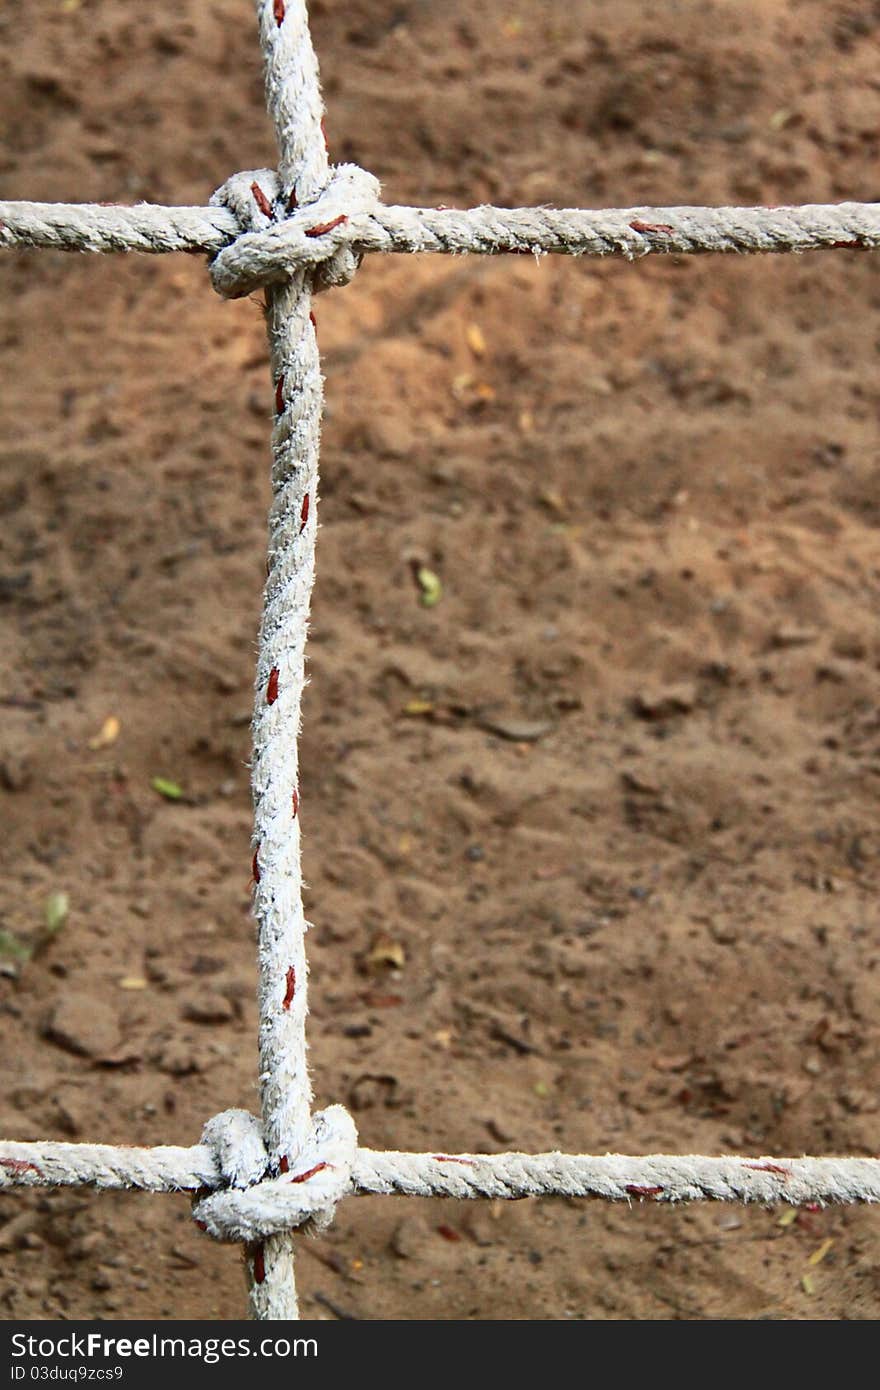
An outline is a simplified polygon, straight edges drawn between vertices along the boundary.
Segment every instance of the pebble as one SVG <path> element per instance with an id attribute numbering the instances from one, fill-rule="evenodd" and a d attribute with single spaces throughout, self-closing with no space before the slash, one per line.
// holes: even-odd
<path id="1" fill-rule="evenodd" d="M 192 1048 L 182 1041 L 178 1040 L 171 1040 L 164 1046 L 157 1060 L 162 1071 L 173 1076 L 183 1076 L 198 1072 L 202 1069 L 200 1061 L 194 1054 Z"/>
<path id="2" fill-rule="evenodd" d="M 479 727 L 489 732 L 511 741 L 525 743 L 536 742 L 554 730 L 554 722 L 549 720 L 532 720 L 485 715 L 478 720 Z"/>
<path id="3" fill-rule="evenodd" d="M 646 719 L 664 719 L 672 715 L 690 712 L 695 706 L 697 699 L 697 689 L 693 683 L 686 682 L 655 689 L 645 688 L 637 693 L 634 700 L 634 706 L 637 714 Z"/>
<path id="4" fill-rule="evenodd" d="M 206 1025 L 211 1025 L 232 1021 L 235 1016 L 235 1009 L 230 1000 L 220 993 L 203 993 L 198 998 L 185 1003 L 183 1010 L 183 1016 L 191 1021 Z"/>
<path id="5" fill-rule="evenodd" d="M 434 1242 L 430 1230 L 424 1221 L 418 1217 L 405 1217 L 398 1223 L 391 1237 L 390 1245 L 394 1254 L 403 1259 L 416 1259 L 428 1257 Z"/>
<path id="6" fill-rule="evenodd" d="M 55 1006 L 45 1026 L 44 1033 L 48 1040 L 75 1055 L 97 1057 L 113 1052 L 119 1042 L 119 1020 L 115 1008 L 99 997 L 84 997 L 71 987 Z"/>
<path id="7" fill-rule="evenodd" d="M 804 646 L 816 641 L 819 634 L 813 629 L 799 627 L 792 625 L 784 625 L 777 628 L 772 634 L 771 641 L 773 646 L 778 649 L 783 649 Z"/>
<path id="8" fill-rule="evenodd" d="M 36 1212 L 28 1210 L 18 1213 L 0 1227 L 0 1252 L 9 1252 L 21 1247 L 37 1220 Z"/>
<path id="9" fill-rule="evenodd" d="M 31 781 L 32 774 L 29 760 L 24 756 L 16 752 L 5 752 L 0 759 L 0 783 L 8 792 L 19 792 L 27 789 Z"/>

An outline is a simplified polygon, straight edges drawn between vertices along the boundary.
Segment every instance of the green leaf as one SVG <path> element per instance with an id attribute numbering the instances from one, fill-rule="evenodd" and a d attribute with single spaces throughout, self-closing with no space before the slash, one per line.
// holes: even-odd
<path id="1" fill-rule="evenodd" d="M 12 960 L 25 961 L 31 957 L 31 949 L 25 945 L 12 933 L 0 928 L 0 957 L 5 957 Z"/>
<path id="2" fill-rule="evenodd" d="M 54 935 L 65 924 L 69 911 L 69 895 L 61 890 L 50 894 L 46 902 L 45 913 L 45 923 L 47 931 Z"/>
<path id="3" fill-rule="evenodd" d="M 166 799 L 173 800 L 180 800 L 183 796 L 183 789 L 179 784 L 171 780 L 161 777 L 156 777 L 151 780 L 151 785 L 153 789 Z"/>
<path id="4" fill-rule="evenodd" d="M 443 590 L 441 582 L 436 573 L 425 567 L 419 567 L 416 574 L 416 578 L 421 590 L 420 600 L 423 606 L 430 607 L 435 606 L 441 599 Z"/>

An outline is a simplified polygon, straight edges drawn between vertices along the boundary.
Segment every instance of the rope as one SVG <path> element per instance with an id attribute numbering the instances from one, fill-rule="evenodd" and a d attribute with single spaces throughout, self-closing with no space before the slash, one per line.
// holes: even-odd
<path id="1" fill-rule="evenodd" d="M 314 571 L 319 440 L 323 385 L 310 305 L 313 292 L 350 283 L 365 252 L 530 253 L 639 257 L 654 252 L 797 252 L 827 248 L 880 248 L 880 205 L 860 203 L 779 208 L 506 209 L 487 207 L 462 210 L 384 206 L 376 178 L 353 165 L 329 166 L 322 126 L 323 107 L 305 0 L 255 0 L 265 71 L 266 98 L 279 146 L 279 169 L 238 172 L 216 191 L 209 207 L 106 206 L 0 202 L 0 247 L 33 246 L 68 250 L 208 253 L 214 289 L 230 299 L 266 286 L 266 314 L 275 402 L 268 572 L 257 662 L 252 762 L 254 911 L 258 926 L 261 1120 L 242 1110 L 225 1111 L 208 1122 L 196 1147 L 0 1142 L 0 1187 L 78 1184 L 191 1194 L 195 1221 L 213 1238 L 245 1243 L 252 1315 L 264 1319 L 296 1318 L 292 1230 L 328 1224 L 340 1199 L 355 1193 L 506 1199 L 545 1195 L 668 1202 L 706 1200 L 808 1203 L 880 1201 L 880 1159 L 524 1154 L 422 1154 L 359 1149 L 354 1121 L 340 1105 L 312 1115 L 305 1037 L 307 968 L 301 886 L 297 741 L 304 676 L 304 649 Z"/>
<path id="2" fill-rule="evenodd" d="M 646 207 L 602 210 L 480 207 L 463 210 L 381 205 L 374 177 L 352 165 L 337 166 L 321 195 L 290 212 L 266 193 L 273 214 L 257 227 L 236 216 L 229 204 L 205 208 L 166 208 L 144 204 L 132 208 L 0 201 L 0 247 L 36 246 L 88 251 L 203 251 L 216 256 L 210 271 L 214 287 L 225 297 L 237 297 L 310 266 L 319 267 L 346 247 L 355 258 L 366 252 L 513 253 L 618 256 L 633 260 L 650 253 L 778 253 L 840 248 L 873 249 L 880 247 L 880 204 L 852 202 L 791 207 Z M 335 222 L 325 233 L 308 235 L 312 229 Z M 239 174 L 222 187 L 252 177 Z M 267 184 L 278 175 L 260 171 Z"/>
<path id="3" fill-rule="evenodd" d="M 258 1120 L 242 1111 L 228 1111 L 205 1126 L 202 1144 L 189 1148 L 117 1148 L 101 1144 L 0 1143 L 0 1187 L 91 1184 L 99 1187 L 215 1193 L 198 1201 L 193 1212 L 215 1238 L 251 1241 L 325 1216 L 342 1196 L 373 1194 L 514 1200 L 529 1196 L 593 1197 L 619 1201 L 650 1199 L 665 1202 L 710 1200 L 765 1203 L 871 1203 L 880 1201 L 880 1158 L 791 1157 L 570 1155 L 561 1153 L 437 1154 L 358 1149 L 354 1124 L 342 1107 L 334 1106 L 315 1116 L 307 1142 L 286 1175 L 271 1175 Z"/>
<path id="4" fill-rule="evenodd" d="M 323 404 L 323 382 L 311 308 L 314 269 L 298 267 L 287 281 L 266 290 L 266 318 L 277 415 L 272 434 L 272 502 L 269 518 L 268 564 L 256 670 L 252 760 L 254 913 L 258 929 L 260 1082 L 263 1135 L 273 1175 L 296 1169 L 312 1135 L 311 1090 L 306 1057 L 307 974 L 301 864 L 297 744 L 304 677 L 304 653 L 314 572 L 320 427 Z M 264 191 L 258 175 L 244 192 L 241 179 L 232 179 L 219 194 L 254 233 L 266 226 L 281 203 L 288 207 L 317 200 L 330 177 L 322 124 L 323 110 L 304 0 L 285 5 L 273 0 L 255 0 L 264 63 L 266 98 L 279 146 L 279 175 Z M 259 1319 L 290 1320 L 298 1316 L 293 1270 L 293 1239 L 288 1228 L 246 1249 L 251 1313 Z"/>

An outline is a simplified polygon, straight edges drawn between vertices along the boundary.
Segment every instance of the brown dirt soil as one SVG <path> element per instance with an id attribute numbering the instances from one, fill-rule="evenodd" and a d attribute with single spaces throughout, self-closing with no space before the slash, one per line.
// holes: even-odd
<path id="1" fill-rule="evenodd" d="M 788 259 L 651 259 L 640 264 L 371 258 L 351 286 L 316 305 L 328 387 L 318 571 L 301 760 L 312 974 L 311 1054 L 318 1102 L 347 1102 L 369 1146 L 433 1148 L 875 1154 L 880 1076 L 878 499 L 877 258 L 843 251 Z M 69 894 L 68 921 L 28 962 L 0 961 L 1 1134 L 189 1144 L 219 1108 L 257 1105 L 247 758 L 250 691 L 263 568 L 271 398 L 259 304 L 216 300 L 198 258 L 88 258 L 38 252 L 3 256 L 2 406 L 2 930 L 37 943 L 50 893 Z M 389 201 L 577 205 L 877 199 L 880 5 L 866 0 L 314 1 L 332 152 L 378 173 Z M 781 1226 L 778 1211 L 546 1201 L 501 1205 L 367 1199 L 345 1203 L 329 1236 L 302 1244 L 298 1266 L 304 1316 L 402 1319 L 871 1318 L 878 1314 L 880 1212 L 824 1209 Z M 132 8 L 102 0 L 59 0 L 3 14 L 4 197 L 200 203 L 232 170 L 273 162 L 252 17 L 246 0 L 162 0 Z M 194 1229 L 185 1198 L 62 1191 L 0 1198 L 3 1314 L 8 1317 L 241 1317 L 241 1261 Z M 389 976 L 368 963 L 379 932 L 404 948 L 404 967 Z M 437 607 L 421 607 L 412 562 L 435 569 L 444 587 Z M 150 787 L 157 775 L 178 780 L 186 798 L 172 804 Z M 121 724 L 115 743 L 91 746 L 108 716 Z"/>

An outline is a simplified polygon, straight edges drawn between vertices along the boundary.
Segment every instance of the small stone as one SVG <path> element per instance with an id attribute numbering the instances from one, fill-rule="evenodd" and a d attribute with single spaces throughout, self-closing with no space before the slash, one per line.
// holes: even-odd
<path id="1" fill-rule="evenodd" d="M 416 1259 L 425 1258 L 430 1255 L 433 1242 L 431 1233 L 425 1222 L 419 1217 L 405 1217 L 396 1227 L 391 1238 L 390 1246 L 394 1254 L 403 1259 Z"/>
<path id="2" fill-rule="evenodd" d="M 44 1030 L 47 1039 L 75 1055 L 97 1057 L 114 1051 L 119 1042 L 119 1024 L 118 1015 L 111 1005 L 99 997 L 82 998 L 72 987 L 67 992 L 52 1011 Z"/>
<path id="3" fill-rule="evenodd" d="M 653 720 L 665 719 L 677 714 L 687 713 L 694 709 L 697 699 L 697 688 L 693 683 L 687 682 L 656 689 L 647 688 L 638 692 L 634 699 L 635 712 L 642 718 Z"/>
<path id="4" fill-rule="evenodd" d="M 743 1223 L 739 1216 L 734 1213 L 725 1213 L 718 1218 L 716 1224 L 719 1229 L 727 1231 L 740 1229 Z"/>
<path id="5" fill-rule="evenodd" d="M 512 1132 L 501 1122 L 494 1116 L 486 1119 L 484 1123 L 489 1134 L 497 1142 L 503 1144 L 510 1144 L 513 1138 Z"/>
<path id="6" fill-rule="evenodd" d="M 880 1101 L 876 1095 L 865 1089 L 851 1088 L 841 1092 L 839 1096 L 840 1103 L 850 1112 L 856 1114 L 865 1113 L 876 1113 L 880 1105 Z"/>
<path id="7" fill-rule="evenodd" d="M 97 1291 L 108 1291 L 114 1287 L 114 1278 L 112 1272 L 103 1267 L 99 1267 L 92 1279 L 91 1284 L 92 1288 Z"/>
<path id="8" fill-rule="evenodd" d="M 22 1211 L 0 1226 L 0 1252 L 10 1252 L 20 1247 L 35 1224 L 37 1219 L 37 1213 L 33 1211 Z"/>
<path id="9" fill-rule="evenodd" d="M 867 657 L 867 646 L 862 637 L 856 633 L 843 632 L 836 635 L 833 640 L 831 650 L 835 657 L 856 661 L 863 660 Z"/>
<path id="10" fill-rule="evenodd" d="M 501 716 L 483 715 L 478 721 L 480 727 L 489 732 L 511 741 L 525 743 L 536 742 L 551 732 L 555 727 L 553 721 L 520 719 L 515 717 L 508 718 Z"/>
<path id="11" fill-rule="evenodd" d="M 106 1240 L 106 1233 L 102 1230 L 90 1230 L 73 1242 L 70 1249 L 71 1256 L 75 1259 L 92 1259 L 104 1247 Z"/>
<path id="12" fill-rule="evenodd" d="M 156 1059 L 161 1070 L 173 1076 L 179 1077 L 199 1072 L 202 1068 L 200 1062 L 193 1052 L 192 1048 L 180 1040 L 173 1039 L 164 1046 Z"/>
<path id="13" fill-rule="evenodd" d="M 194 1022 L 205 1025 L 211 1025 L 228 1022 L 235 1018 L 235 1009 L 230 1000 L 220 993 L 205 993 L 185 1004 L 183 1010 L 184 1017 Z"/>
<path id="14" fill-rule="evenodd" d="M 739 938 L 739 930 L 733 923 L 712 921 L 709 925 L 709 931 L 712 938 L 717 944 L 726 945 L 735 944 Z"/>
<path id="15" fill-rule="evenodd" d="M 816 630 L 794 625 L 784 625 L 777 628 L 771 636 L 771 645 L 778 649 L 793 648 L 808 645 L 817 640 L 819 634 Z"/>
<path id="16" fill-rule="evenodd" d="M 24 755 L 14 751 L 5 751 L 0 756 L 0 783 L 8 792 L 19 792 L 27 789 L 31 781 L 31 766 L 28 758 Z"/>
<path id="17" fill-rule="evenodd" d="M 803 1070 L 811 1076 L 817 1077 L 821 1075 L 823 1070 L 822 1064 L 819 1058 L 815 1056 L 807 1056 L 802 1063 Z"/>

